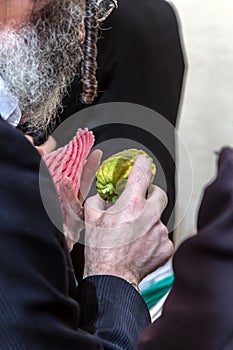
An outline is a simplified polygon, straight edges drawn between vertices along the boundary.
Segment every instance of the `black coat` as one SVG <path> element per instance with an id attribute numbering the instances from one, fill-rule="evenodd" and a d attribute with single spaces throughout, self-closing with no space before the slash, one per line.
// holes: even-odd
<path id="1" fill-rule="evenodd" d="M 98 44 L 98 69 L 99 93 L 93 105 L 111 102 L 127 102 L 147 107 L 159 113 L 174 126 L 176 125 L 184 72 L 184 60 L 177 18 L 172 7 L 165 0 L 119 0 L 119 6 L 101 26 L 108 30 L 102 30 Z M 133 140 L 150 150 L 161 165 L 162 170 L 157 173 L 156 183 L 167 191 L 169 198 L 169 203 L 163 217 L 164 222 L 167 223 L 172 213 L 175 201 L 175 185 L 174 181 L 175 171 L 175 139 L 174 132 L 167 131 L 171 153 L 167 150 L 166 146 L 156 138 L 145 133 L 143 129 L 137 130 L 132 127 L 128 127 L 114 119 L 116 124 L 112 125 L 111 108 L 114 113 L 116 107 L 113 105 L 108 111 L 111 123 L 94 129 L 97 144 L 117 138 Z M 78 77 L 72 85 L 68 95 L 64 100 L 64 110 L 61 116 L 61 121 L 86 107 L 79 101 L 81 86 Z M 84 123 L 79 126 L 93 128 L 91 117 L 87 116 Z M 101 148 L 113 154 L 116 150 L 112 146 L 101 144 Z M 124 143 L 119 142 L 118 150 L 124 149 Z M 150 123 L 156 123 L 156 113 L 151 119 Z M 98 113 L 93 113 L 93 117 L 98 123 Z M 168 228 L 172 231 L 173 217 Z M 139 117 L 143 119 L 143 112 Z M 160 175 L 163 170 L 164 175 Z"/>
<path id="2" fill-rule="evenodd" d="M 175 349 L 184 350 L 233 350 L 233 309 L 232 305 L 233 285 L 233 149 L 227 148 L 221 152 L 218 163 L 218 174 L 213 183 L 205 189 L 198 216 L 198 234 L 183 243 L 175 254 L 174 263 L 175 283 L 165 305 L 163 314 L 153 325 L 149 326 L 139 341 L 138 350 L 150 350 L 154 349 L 165 350 Z"/>
<path id="3" fill-rule="evenodd" d="M 85 350 L 100 349 L 134 349 L 137 337 L 150 321 L 148 310 L 143 300 L 135 288 L 120 278 L 108 276 L 96 276 L 85 279 L 77 288 L 74 279 L 73 268 L 64 237 L 63 233 L 50 221 L 41 199 L 39 183 L 46 185 L 46 198 L 52 206 L 58 228 L 62 225 L 60 207 L 54 185 L 45 166 L 39 177 L 40 157 L 38 153 L 21 132 L 13 128 L 0 118 L 0 274 L 0 350 L 46 350 L 81 349 Z"/>

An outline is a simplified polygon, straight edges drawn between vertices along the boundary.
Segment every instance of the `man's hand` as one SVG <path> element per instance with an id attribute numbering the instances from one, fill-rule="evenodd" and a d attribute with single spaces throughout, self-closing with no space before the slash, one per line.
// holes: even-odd
<path id="1" fill-rule="evenodd" d="M 68 177 L 62 180 L 60 186 L 62 197 L 62 206 L 64 225 L 64 234 L 65 234 L 69 250 L 71 251 L 75 243 L 79 240 L 80 232 L 84 228 L 83 215 L 83 203 L 90 190 L 93 181 L 95 177 L 96 172 L 100 164 L 102 153 L 100 150 L 94 150 L 90 155 L 86 161 L 81 171 L 80 176 L 81 177 L 79 194 L 77 198 L 74 192 L 71 181 Z"/>
<path id="2" fill-rule="evenodd" d="M 168 238 L 167 230 L 160 220 L 160 216 L 167 204 L 167 198 L 165 193 L 158 187 L 150 184 L 151 172 L 151 163 L 145 156 L 138 156 L 129 176 L 126 187 L 122 194 L 114 205 L 110 206 L 97 195 L 88 199 L 85 204 L 86 243 L 85 252 L 85 263 L 84 278 L 90 275 L 103 274 L 114 275 L 137 284 L 147 275 L 166 262 L 171 256 L 173 252 L 173 244 Z"/>

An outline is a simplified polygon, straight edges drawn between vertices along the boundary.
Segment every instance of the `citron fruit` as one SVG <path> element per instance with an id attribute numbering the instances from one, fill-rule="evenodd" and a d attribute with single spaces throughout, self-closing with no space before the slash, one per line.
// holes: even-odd
<path id="1" fill-rule="evenodd" d="M 113 155 L 109 158 L 104 161 L 99 168 L 96 174 L 96 187 L 98 192 L 103 199 L 109 202 L 114 203 L 118 198 L 121 193 L 124 189 L 130 172 L 138 155 L 143 155 L 150 159 L 152 167 L 151 183 L 153 182 L 156 171 L 155 165 L 152 159 L 145 151 L 136 149 L 128 149 Z"/>

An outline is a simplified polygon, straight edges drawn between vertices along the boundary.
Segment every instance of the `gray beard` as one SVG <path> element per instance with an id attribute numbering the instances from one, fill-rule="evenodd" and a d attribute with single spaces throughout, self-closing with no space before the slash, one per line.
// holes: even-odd
<path id="1" fill-rule="evenodd" d="M 78 72 L 79 63 L 82 57 L 82 52 L 79 43 L 80 26 L 83 21 L 84 15 L 84 8 L 80 3 L 81 1 L 54 0 L 42 10 L 37 11 L 31 16 L 30 20 L 19 28 L 15 29 L 0 30 L 0 74 L 13 94 L 18 100 L 22 115 L 21 123 L 27 122 L 31 130 L 45 130 L 50 122 L 56 115 L 68 87 Z"/>

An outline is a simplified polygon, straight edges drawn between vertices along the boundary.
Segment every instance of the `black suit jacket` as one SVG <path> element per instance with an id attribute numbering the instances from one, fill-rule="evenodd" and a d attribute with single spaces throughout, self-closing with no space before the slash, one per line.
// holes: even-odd
<path id="1" fill-rule="evenodd" d="M 232 304 L 233 288 L 233 149 L 225 148 L 220 155 L 218 165 L 218 173 L 214 182 L 205 190 L 198 216 L 198 234 L 184 242 L 175 254 L 174 261 L 175 282 L 171 292 L 165 304 L 163 315 L 152 325 L 147 329 L 140 339 L 138 346 L 138 350 L 148 350 L 152 349 L 167 350 L 173 349 L 186 350 L 233 350 L 233 308 Z"/>
<path id="2" fill-rule="evenodd" d="M 50 220 L 44 208 L 41 198 L 39 184 L 39 170 L 41 158 L 38 153 L 27 140 L 20 131 L 14 129 L 0 118 L 0 274 L 0 350 L 29 350 L 100 349 L 133 349 L 138 335 L 150 321 L 149 314 L 146 306 L 136 289 L 120 278 L 108 276 L 95 276 L 85 279 L 77 288 L 75 283 L 72 265 L 63 234 L 59 230 Z M 47 184 L 47 197 L 56 214 L 56 225 L 62 225 L 61 212 L 56 192 L 51 179 L 45 166 L 41 176 L 40 182 Z"/>
<path id="3" fill-rule="evenodd" d="M 102 25 L 103 29 L 98 43 L 98 69 L 97 76 L 99 83 L 99 93 L 93 105 L 111 102 L 126 102 L 145 106 L 159 113 L 174 126 L 176 125 L 184 72 L 184 61 L 177 18 L 172 7 L 165 0 L 119 0 L 119 6 Z M 142 131 L 136 133 L 134 128 L 127 128 L 123 125 L 102 125 L 98 130 L 94 129 L 97 144 L 107 140 L 124 137 L 125 139 L 134 140 L 147 147 L 161 164 L 165 177 L 169 203 L 163 217 L 165 223 L 169 221 L 175 202 L 175 185 L 174 181 L 175 171 L 175 165 L 173 160 L 175 156 L 175 144 L 174 135 L 169 132 L 171 155 L 165 146 L 155 137 L 150 138 Z M 79 100 L 81 89 L 81 85 L 78 77 L 72 85 L 68 96 L 63 100 L 64 110 L 61 117 L 62 121 L 85 107 Z M 93 127 L 87 118 L 86 123 L 89 127 Z M 171 220 L 169 229 L 172 230 L 173 220 Z M 157 183 L 163 187 L 162 181 Z M 143 112 L 139 117 L 143 119 Z M 124 146 L 119 143 L 119 148 Z M 113 112 L 115 108 L 113 104 L 112 108 Z M 111 109 L 108 115 L 111 116 Z M 100 148 L 104 148 L 103 143 Z"/>

